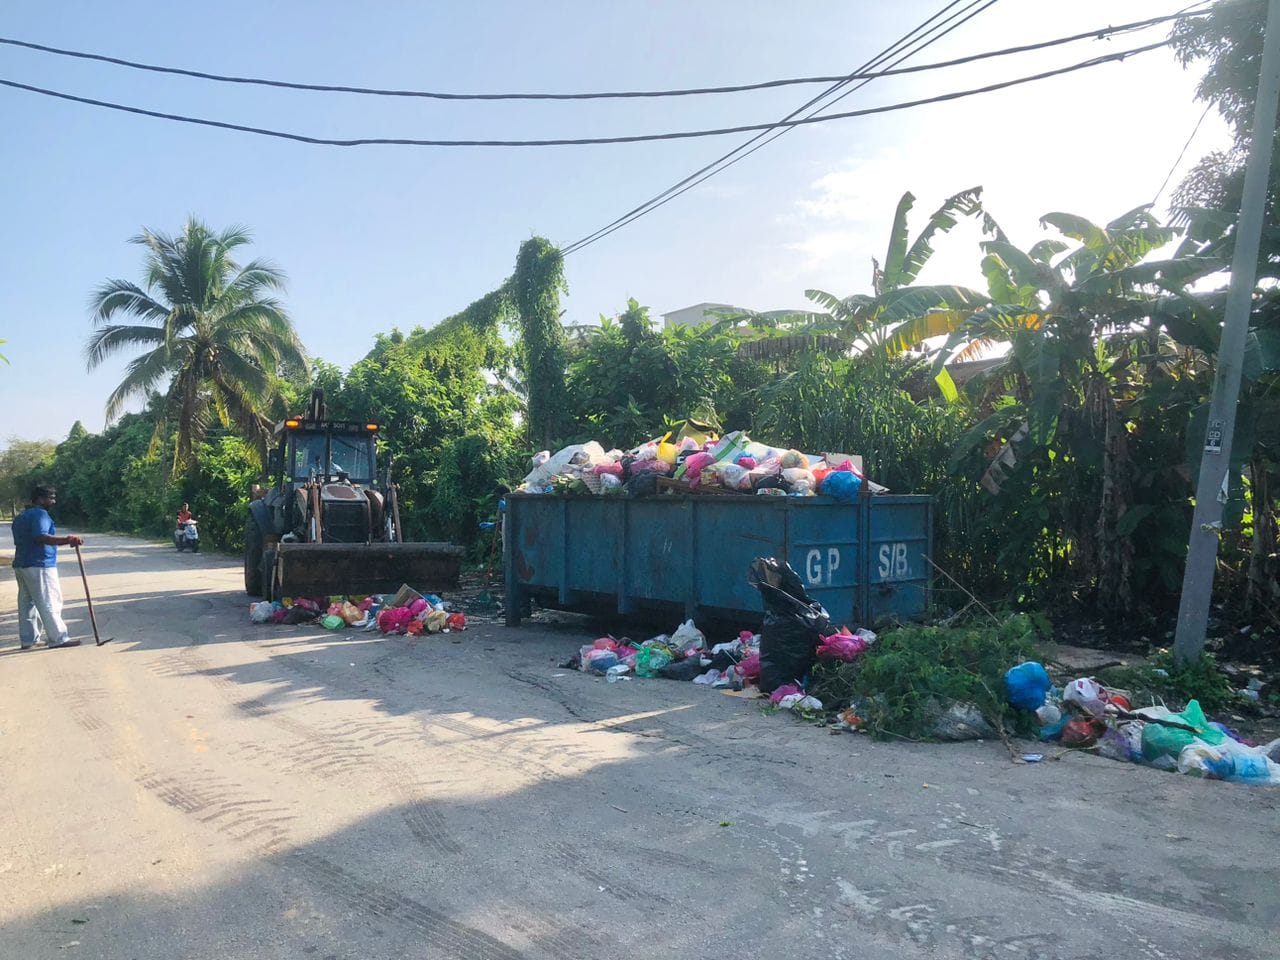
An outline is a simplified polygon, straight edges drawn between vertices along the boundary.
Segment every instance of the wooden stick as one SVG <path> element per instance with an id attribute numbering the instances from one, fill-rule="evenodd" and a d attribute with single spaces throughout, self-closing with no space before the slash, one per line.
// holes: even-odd
<path id="1" fill-rule="evenodd" d="M 77 543 L 74 547 L 81 573 L 87 606 L 90 618 L 96 646 L 101 646 L 111 641 L 112 638 L 100 639 L 99 633 L 90 593 L 84 564 L 79 545 Z"/>
<path id="2" fill-rule="evenodd" d="M 927 557 L 925 557 L 926 562 L 945 577 L 970 598 L 972 602 L 977 604 L 998 626 L 1000 621 L 987 606 L 982 603 L 976 596 L 956 580 L 946 571 Z"/>

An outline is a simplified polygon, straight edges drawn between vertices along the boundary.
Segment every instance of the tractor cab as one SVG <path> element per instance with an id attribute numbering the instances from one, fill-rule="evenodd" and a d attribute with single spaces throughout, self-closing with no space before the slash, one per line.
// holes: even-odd
<path id="1" fill-rule="evenodd" d="M 380 426 L 375 422 L 329 421 L 321 389 L 314 390 L 306 415 L 284 419 L 275 427 L 275 442 L 269 458 L 270 489 L 258 489 L 249 505 L 245 539 L 245 580 L 247 593 L 269 597 L 393 592 L 405 583 L 440 586 L 457 581 L 463 549 L 443 543 L 405 543 L 401 528 L 397 488 L 388 475 L 378 477 L 375 441 Z"/>
<path id="2" fill-rule="evenodd" d="M 277 444 L 271 455 L 270 466 L 274 489 L 267 499 L 274 516 L 273 528 L 286 540 L 300 540 L 304 542 L 367 543 L 395 538 L 385 510 L 385 498 L 377 487 L 376 446 L 377 423 L 327 420 L 322 394 L 315 392 L 306 417 L 290 417 L 279 423 L 275 431 Z"/>

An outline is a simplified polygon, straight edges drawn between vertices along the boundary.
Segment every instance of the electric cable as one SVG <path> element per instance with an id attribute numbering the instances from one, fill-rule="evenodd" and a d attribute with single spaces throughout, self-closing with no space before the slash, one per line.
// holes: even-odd
<path id="1" fill-rule="evenodd" d="M 1208 103 L 1193 128 L 1177 157 L 1174 161 L 1151 202 L 1152 207 L 1158 202 L 1160 197 L 1164 192 L 1177 168 L 1182 161 L 1214 104 Z"/>
<path id="2" fill-rule="evenodd" d="M 568 255 L 604 237 L 652 211 L 737 162 L 778 137 L 769 137 L 767 131 L 758 134 L 654 196 L 602 227 L 563 248 L 562 253 Z M 925 34 L 947 24 L 948 20 L 937 26 L 929 26 L 960 3 L 954 0 L 929 18 L 906 33 L 853 71 L 855 75 L 869 68 L 879 67 L 917 39 L 917 34 Z M 847 77 L 787 115 L 782 121 L 790 120 L 838 91 L 848 83 Z M 970 4 L 962 13 L 971 9 L 976 4 Z"/>
<path id="3" fill-rule="evenodd" d="M 877 78 L 918 73 L 968 64 L 994 58 L 1041 50 L 1089 39 L 1100 39 L 1145 29 L 1162 23 L 1204 15 L 1203 10 L 1194 13 L 1180 12 L 1117 25 L 1112 25 L 1044 41 L 982 52 L 948 60 L 907 67 L 843 75 L 784 78 L 741 84 L 671 89 L 558 93 L 548 92 L 463 93 L 310 83 L 221 74 L 185 68 L 164 66 L 0 36 L 0 44 L 65 57 L 105 63 L 142 71 L 189 77 L 223 83 L 315 92 L 342 93 L 381 97 L 433 99 L 446 101 L 579 100 L 680 97 L 748 92 L 781 87 Z"/>
<path id="4" fill-rule="evenodd" d="M 951 101 L 1037 81 L 1124 59 L 1168 45 L 1168 41 L 1161 41 L 1144 46 L 1095 58 L 1065 67 L 978 87 L 911 101 L 825 115 L 765 123 L 663 133 L 605 137 L 527 139 L 520 140 L 482 139 L 358 138 L 342 139 L 317 137 L 234 123 L 167 113 L 74 95 L 0 78 L 0 85 L 37 94 L 112 110 L 179 122 L 219 128 L 316 145 L 347 147 L 378 145 L 432 147 L 535 147 L 622 144 L 704 138 L 745 132 L 773 130 L 781 126 L 790 128 L 897 111 L 937 103 Z"/>

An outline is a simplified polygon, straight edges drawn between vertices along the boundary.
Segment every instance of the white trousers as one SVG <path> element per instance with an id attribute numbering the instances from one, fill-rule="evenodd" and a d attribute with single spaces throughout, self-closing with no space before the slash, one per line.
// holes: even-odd
<path id="1" fill-rule="evenodd" d="M 14 567 L 14 571 L 18 586 L 18 613 L 20 645 L 25 648 L 34 645 L 41 636 L 41 625 L 47 643 L 52 646 L 69 640 L 68 629 L 61 616 L 63 599 L 56 567 Z"/>

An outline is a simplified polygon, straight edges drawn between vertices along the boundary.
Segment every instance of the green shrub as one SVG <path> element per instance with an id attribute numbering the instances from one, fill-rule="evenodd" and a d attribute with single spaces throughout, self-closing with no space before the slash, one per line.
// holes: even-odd
<path id="1" fill-rule="evenodd" d="M 1160 701 L 1172 709 L 1181 710 L 1191 698 L 1197 700 L 1205 711 L 1209 713 L 1241 705 L 1241 698 L 1228 677 L 1220 671 L 1213 656 L 1203 651 L 1198 660 L 1185 666 L 1177 665 L 1170 650 L 1158 650 L 1145 666 L 1112 668 L 1100 672 L 1098 678 L 1104 685 L 1132 693 L 1132 705 L 1136 708 Z"/>
<path id="2" fill-rule="evenodd" d="M 870 732 L 916 738 L 929 738 L 941 712 L 956 703 L 972 704 L 998 729 L 1030 729 L 1030 715 L 1016 710 L 1007 704 L 1003 677 L 1009 668 L 1029 659 L 1040 659 L 1036 649 L 1038 634 L 1035 622 L 1025 615 L 1013 615 L 996 624 L 957 626 L 908 626 L 886 632 L 858 661 L 849 665 L 824 665 L 815 672 L 814 694 L 829 706 L 854 701 Z"/>

